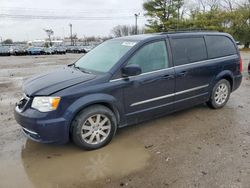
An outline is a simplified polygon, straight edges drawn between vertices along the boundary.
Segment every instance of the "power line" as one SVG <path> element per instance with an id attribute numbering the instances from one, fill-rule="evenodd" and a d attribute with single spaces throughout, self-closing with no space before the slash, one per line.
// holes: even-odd
<path id="1" fill-rule="evenodd" d="M 13 7 L 1 7 L 0 10 L 0 18 L 11 19 L 19 19 L 32 20 L 36 19 L 43 20 L 117 20 L 132 19 L 132 13 L 130 12 L 140 9 L 91 9 L 87 10 L 71 9 L 39 9 L 33 8 Z"/>
<path id="2" fill-rule="evenodd" d="M 20 19 L 24 19 L 28 20 L 32 19 L 47 20 L 109 20 L 126 19 L 131 19 L 134 17 L 132 16 L 115 16 L 115 14 L 112 18 L 112 16 L 76 16 L 64 16 L 48 15 L 33 15 L 15 14 L 4 14 L 0 13 L 0 18 Z"/>
<path id="3" fill-rule="evenodd" d="M 58 12 L 73 12 L 78 14 L 79 13 L 113 13 L 127 13 L 136 12 L 140 12 L 143 10 L 139 9 L 90 9 L 86 10 L 78 9 L 40 9 L 32 8 L 14 7 L 2 7 L 1 6 L 0 11 L 15 11 L 21 12 L 25 11 L 44 12 L 46 13 L 51 12 L 51 13 Z"/>

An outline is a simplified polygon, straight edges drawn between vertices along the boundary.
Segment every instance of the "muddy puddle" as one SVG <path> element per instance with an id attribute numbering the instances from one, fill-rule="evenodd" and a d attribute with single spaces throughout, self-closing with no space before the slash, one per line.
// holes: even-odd
<path id="1" fill-rule="evenodd" d="M 140 170 L 147 166 L 150 156 L 143 145 L 132 139 L 126 134 L 123 135 L 119 134 L 109 145 L 101 149 L 93 151 L 85 151 L 81 150 L 72 144 L 69 144 L 60 146 L 39 144 L 25 139 L 23 146 L 20 146 L 20 152 L 13 160 L 13 156 L 6 157 L 2 157 L 0 165 L 1 170 L 0 175 L 1 179 L 0 183 L 0 187 L 34 187 L 38 188 L 71 187 L 93 187 L 99 183 L 119 178 Z"/>

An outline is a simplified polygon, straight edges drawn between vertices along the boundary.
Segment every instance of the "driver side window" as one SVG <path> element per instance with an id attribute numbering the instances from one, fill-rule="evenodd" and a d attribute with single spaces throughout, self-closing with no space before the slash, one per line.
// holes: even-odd
<path id="1" fill-rule="evenodd" d="M 129 60 L 127 65 L 135 64 L 140 66 L 142 70 L 142 73 L 150 72 L 163 69 L 169 67 L 168 61 L 168 57 L 166 49 L 166 45 L 165 41 L 158 41 L 160 42 L 156 42 L 148 44 L 144 46 L 136 52 L 134 56 Z"/>

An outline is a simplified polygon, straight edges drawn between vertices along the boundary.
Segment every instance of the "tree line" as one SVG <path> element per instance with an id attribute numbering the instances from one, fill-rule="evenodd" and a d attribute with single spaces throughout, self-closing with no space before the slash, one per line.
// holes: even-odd
<path id="1" fill-rule="evenodd" d="M 177 0 L 148 0 L 142 5 L 146 13 L 148 23 L 146 25 L 146 32 L 165 32 L 175 30 L 214 30 L 222 32 L 227 32 L 234 36 L 234 38 L 244 44 L 245 48 L 249 48 L 250 42 L 250 0 L 195 0 L 191 1 Z"/>
<path id="2" fill-rule="evenodd" d="M 147 23 L 144 28 L 139 28 L 137 33 L 140 34 L 146 33 L 163 32 L 183 30 L 208 30 L 231 33 L 235 39 L 243 44 L 245 48 L 249 48 L 250 44 L 250 0 L 193 0 L 189 1 L 179 0 L 148 0 L 144 2 L 143 7 L 145 11 L 145 15 L 147 18 Z M 113 36 L 118 37 L 132 35 L 136 33 L 134 26 L 118 25 L 112 29 Z"/>

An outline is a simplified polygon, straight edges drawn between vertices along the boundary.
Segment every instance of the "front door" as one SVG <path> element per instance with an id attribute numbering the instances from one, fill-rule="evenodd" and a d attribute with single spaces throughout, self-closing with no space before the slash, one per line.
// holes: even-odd
<path id="1" fill-rule="evenodd" d="M 140 48 L 132 57 L 128 60 L 127 65 L 132 64 L 136 64 L 140 66 L 142 70 L 142 74 L 137 76 L 131 77 L 123 82 L 128 82 L 124 88 L 124 100 L 126 116 L 128 123 L 135 123 L 139 121 L 153 118 L 153 117 L 161 114 L 170 112 L 173 110 L 174 94 L 175 84 L 174 73 L 174 69 L 170 65 L 166 46 L 166 42 L 163 40 L 149 43 Z"/>

